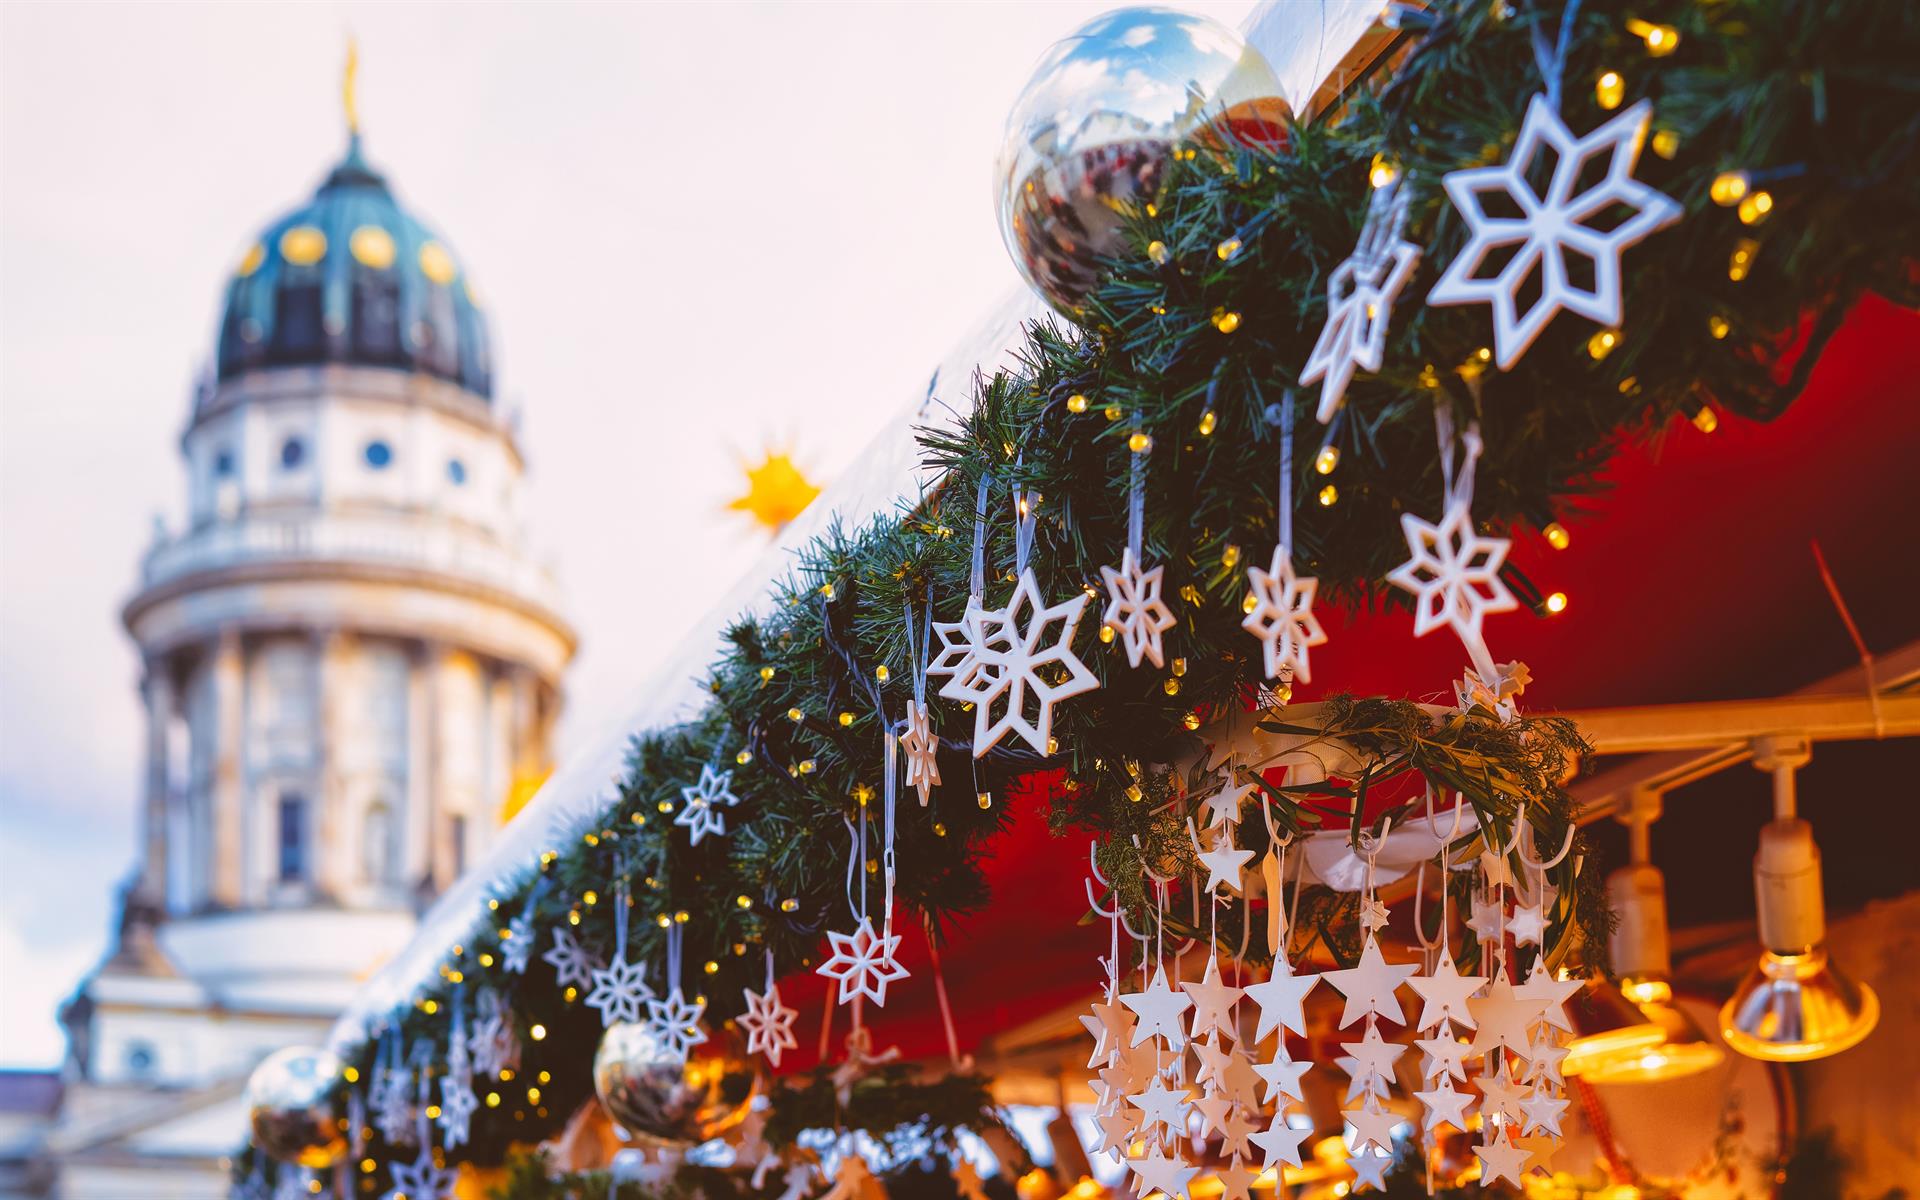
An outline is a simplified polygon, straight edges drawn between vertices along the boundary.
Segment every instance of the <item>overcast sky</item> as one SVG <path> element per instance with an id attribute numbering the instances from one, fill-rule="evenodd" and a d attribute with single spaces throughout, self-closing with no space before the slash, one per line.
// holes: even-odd
<path id="1" fill-rule="evenodd" d="M 137 660 L 117 620 L 156 512 L 177 526 L 185 489 L 176 449 L 195 373 L 209 356 L 222 283 L 262 225 L 309 194 L 344 147 L 338 80 L 348 31 L 360 39 L 360 106 L 368 156 L 457 251 L 491 311 L 503 401 L 524 406 L 536 545 L 558 568 L 584 643 L 571 675 L 561 754 L 615 710 L 763 544 L 724 504 L 736 487 L 742 454 L 789 442 L 815 475 L 831 481 L 883 414 L 920 392 L 940 355 L 1018 281 L 994 224 L 989 176 L 1007 108 L 1045 47 L 1109 3 L 897 5 L 24 5 L 0 8 L 0 1065 L 53 1064 L 61 1049 L 52 1009 L 105 947 L 112 887 L 133 865 L 141 742 Z M 1239 24 L 1248 0 L 1191 0 L 1185 6 Z"/>

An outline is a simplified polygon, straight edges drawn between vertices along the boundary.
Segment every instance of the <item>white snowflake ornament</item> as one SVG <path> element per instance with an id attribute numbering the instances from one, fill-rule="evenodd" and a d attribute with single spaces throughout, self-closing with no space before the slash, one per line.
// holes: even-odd
<path id="1" fill-rule="evenodd" d="M 1100 686 L 1098 681 L 1071 648 L 1089 596 L 1083 591 L 1056 605 L 1043 605 L 1032 571 L 1023 571 L 1005 609 L 989 610 L 971 603 L 961 623 L 961 640 L 953 640 L 953 625 L 934 624 L 943 644 L 942 652 L 926 671 L 949 676 L 939 695 L 975 705 L 974 757 L 984 755 L 1011 731 L 1038 753 L 1048 754 L 1054 704 Z"/>
<path id="2" fill-rule="evenodd" d="M 707 1002 L 701 997 L 689 1002 L 676 985 L 664 997 L 646 1000 L 647 1023 L 653 1030 L 656 1040 L 662 1044 L 669 1054 L 684 1061 L 692 1047 L 706 1042 L 708 1036 L 699 1024 Z"/>
<path id="3" fill-rule="evenodd" d="M 1470 646 L 1481 646 L 1484 615 L 1514 610 L 1518 603 L 1498 575 L 1510 545 L 1507 539 L 1482 537 L 1476 532 L 1464 497 L 1449 502 L 1440 524 L 1431 524 L 1408 512 L 1400 517 L 1411 554 L 1409 560 L 1388 574 L 1387 581 L 1415 595 L 1415 636 L 1423 636 L 1447 624 Z"/>
<path id="4" fill-rule="evenodd" d="M 1177 622 L 1162 598 L 1164 566 L 1143 571 L 1131 548 L 1126 548 L 1119 569 L 1103 566 L 1100 571 L 1109 598 L 1102 624 L 1115 632 L 1125 650 L 1131 667 L 1139 667 L 1143 657 L 1157 667 L 1164 666 L 1162 634 Z"/>
<path id="5" fill-rule="evenodd" d="M 846 1004 L 857 995 L 864 995 L 878 1005 L 885 1006 L 887 984 L 907 977 L 908 973 L 894 958 L 901 940 L 900 935 L 876 931 L 870 919 L 863 917 L 852 934 L 829 932 L 827 936 L 833 953 L 815 972 L 821 976 L 838 981 L 838 1003 Z"/>
<path id="6" fill-rule="evenodd" d="M 553 935 L 553 946 L 541 957 L 556 971 L 556 985 L 563 989 L 569 986 L 585 988 L 592 985 L 591 974 L 601 966 L 599 960 L 582 946 L 564 925 L 555 925 Z"/>
<path id="7" fill-rule="evenodd" d="M 513 918 L 508 924 L 507 935 L 501 943 L 503 968 L 509 973 L 525 974 L 535 945 L 536 933 L 532 914 L 529 910 Z"/>
<path id="8" fill-rule="evenodd" d="M 798 1015 L 797 1011 L 784 1005 L 777 984 L 770 980 L 764 992 L 758 993 L 743 987 L 745 1011 L 735 1020 L 747 1034 L 746 1053 L 763 1053 L 771 1065 L 778 1069 L 785 1050 L 795 1048 L 798 1042 L 791 1028 Z"/>
<path id="9" fill-rule="evenodd" d="M 382 1200 L 451 1200 L 458 1175 L 454 1169 L 435 1166 L 430 1147 L 423 1147 L 419 1156 L 412 1164 L 395 1164 L 390 1169 L 391 1185 Z"/>
<path id="10" fill-rule="evenodd" d="M 1621 257 L 1625 249 L 1682 217 L 1681 205 L 1632 176 L 1650 123 L 1651 103 L 1642 99 L 1584 137 L 1576 139 L 1543 95 L 1532 97 L 1512 152 L 1504 164 L 1454 171 L 1444 178 L 1446 191 L 1468 226 L 1470 238 L 1426 299 L 1431 306 L 1488 303 L 1493 307 L 1495 362 L 1502 371 L 1510 368 L 1562 308 L 1611 328 L 1622 323 Z M 1489 193 L 1501 193 L 1521 212 L 1519 217 L 1490 216 L 1480 197 Z M 1544 192 L 1536 192 L 1527 176 L 1543 156 L 1551 158 L 1552 172 Z M 1478 273 L 1490 254 L 1516 245 L 1519 249 L 1489 278 Z M 1583 289 L 1570 278 L 1569 257 L 1590 265 L 1594 286 Z M 1593 159 L 1603 157 L 1607 171 L 1596 185 L 1575 191 Z M 1632 212 L 1627 219 L 1605 230 L 1590 224 L 1621 205 Z M 1518 302 L 1537 273 L 1538 295 L 1523 313 Z"/>
<path id="11" fill-rule="evenodd" d="M 674 817 L 674 823 L 689 830 L 689 844 L 696 845 L 707 835 L 725 835 L 727 827 L 720 808 L 735 806 L 740 802 L 730 789 L 732 771 L 718 772 L 710 765 L 703 765 L 699 782 L 682 788 L 683 804 Z"/>
<path id="12" fill-rule="evenodd" d="M 1421 249 L 1401 237 L 1407 217 L 1408 195 L 1402 182 L 1373 190 L 1367 218 L 1353 254 L 1329 275 L 1327 319 L 1299 379 L 1302 384 L 1323 382 L 1316 416 L 1321 424 L 1329 423 L 1344 401 L 1344 391 L 1358 368 L 1376 373 L 1382 366 L 1385 338 L 1393 305 L 1417 266 Z"/>
<path id="13" fill-rule="evenodd" d="M 933 789 L 941 783 L 938 763 L 939 739 L 932 729 L 929 710 L 924 702 L 915 700 L 908 703 L 904 730 L 898 741 L 905 760 L 905 783 L 917 789 L 921 806 L 928 806 Z"/>
<path id="14" fill-rule="evenodd" d="M 607 966 L 591 972 L 592 986 L 585 999 L 585 1004 L 600 1011 L 604 1029 L 618 1023 L 631 1023 L 641 1020 L 643 1006 L 655 998 L 655 994 L 645 981 L 646 971 L 644 963 L 616 959 Z"/>
<path id="15" fill-rule="evenodd" d="M 1277 544 L 1269 569 L 1252 566 L 1247 572 L 1255 603 L 1241 625 L 1262 642 L 1265 678 L 1287 677 L 1310 683 L 1309 648 L 1327 642 L 1327 637 L 1313 610 L 1318 579 L 1296 575 L 1291 560 L 1289 547 Z"/>

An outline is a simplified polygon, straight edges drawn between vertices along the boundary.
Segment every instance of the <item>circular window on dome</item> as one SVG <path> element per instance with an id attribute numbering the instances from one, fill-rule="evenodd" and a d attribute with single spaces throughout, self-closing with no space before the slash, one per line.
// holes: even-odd
<path id="1" fill-rule="evenodd" d="M 231 449 L 223 447 L 217 450 L 213 458 L 212 467 L 215 477 L 224 479 L 233 475 L 235 464 L 234 456 Z"/>
<path id="2" fill-rule="evenodd" d="M 457 275 L 457 268 L 450 254 L 439 242 L 429 240 L 421 246 L 418 257 L 420 268 L 430 281 L 443 286 L 451 284 Z"/>
<path id="3" fill-rule="evenodd" d="M 349 250 L 356 261 L 369 268 L 384 270 L 391 266 L 395 258 L 395 246 L 391 235 L 384 229 L 377 226 L 365 225 L 355 229 L 350 237 Z"/>
<path id="4" fill-rule="evenodd" d="M 447 469 L 448 477 L 453 485 L 460 486 L 466 483 L 468 476 L 467 469 L 463 461 L 458 458 L 448 460 Z"/>
<path id="5" fill-rule="evenodd" d="M 314 265 L 324 257 L 327 247 L 327 239 L 324 233 L 316 227 L 303 225 L 291 228 L 283 233 L 279 241 L 280 255 L 289 263 L 298 266 Z"/>
<path id="6" fill-rule="evenodd" d="M 289 437 L 282 444 L 280 450 L 280 461 L 283 468 L 289 470 L 297 469 L 304 463 L 306 456 L 306 446 L 300 437 Z"/>
<path id="7" fill-rule="evenodd" d="M 266 255 L 265 247 L 261 244 L 256 242 L 248 250 L 236 269 L 236 274 L 241 277 L 248 277 L 255 273 L 263 263 Z"/>
<path id="8" fill-rule="evenodd" d="M 389 443 L 381 439 L 373 439 L 366 444 L 363 451 L 364 458 L 368 466 L 376 470 L 384 469 L 392 463 L 393 452 Z"/>

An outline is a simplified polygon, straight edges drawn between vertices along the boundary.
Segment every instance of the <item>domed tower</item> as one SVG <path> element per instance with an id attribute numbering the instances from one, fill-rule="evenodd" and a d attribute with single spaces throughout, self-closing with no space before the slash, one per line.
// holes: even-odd
<path id="1" fill-rule="evenodd" d="M 215 1087 L 242 1078 L 261 1054 L 294 1041 L 318 1042 L 361 978 L 409 940 L 419 906 L 479 857 L 506 810 L 544 777 L 563 671 L 576 648 L 551 577 L 529 558 L 522 527 L 523 459 L 512 424 L 496 409 L 488 324 L 466 270 L 447 242 L 400 204 L 385 177 L 367 163 L 357 133 L 311 199 L 269 225 L 244 253 L 227 290 L 213 375 L 198 387 L 181 442 L 189 484 L 184 529 L 157 533 L 123 618 L 143 657 L 147 727 L 143 865 L 127 896 L 118 948 L 69 1006 L 74 1081 L 96 1092 Z M 238 1142 L 239 1123 L 216 1154 Z"/>

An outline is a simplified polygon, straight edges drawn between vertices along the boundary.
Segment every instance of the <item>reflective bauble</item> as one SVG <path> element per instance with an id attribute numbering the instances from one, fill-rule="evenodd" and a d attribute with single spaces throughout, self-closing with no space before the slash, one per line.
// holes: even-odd
<path id="1" fill-rule="evenodd" d="M 658 1149 L 682 1149 L 723 1134 L 743 1121 L 758 1087 L 758 1076 L 743 1059 L 730 1055 L 694 1059 L 677 1056 L 647 1023 L 618 1023 L 605 1029 L 592 1065 L 596 1095 L 612 1120 L 644 1145 Z"/>
<path id="2" fill-rule="evenodd" d="M 1228 27 L 1208 18 L 1155 7 L 1128 7 L 1099 16 L 1049 49 L 1013 107 L 996 172 L 996 196 L 1002 236 L 1027 282 L 1063 314 L 1078 319 L 1084 299 L 1098 281 L 1098 259 L 1124 253 L 1126 217 L 1158 198 L 1167 165 L 1180 142 L 1206 134 L 1274 145 L 1284 141 L 1288 111 L 1278 82 L 1264 58 Z"/>
<path id="3" fill-rule="evenodd" d="M 278 1161 L 324 1171 L 338 1162 L 348 1150 L 345 1123 L 335 1111 L 331 1096 L 340 1082 L 342 1067 L 337 1058 L 328 1051 L 297 1047 L 280 1050 L 260 1062 L 247 1081 L 245 1097 L 254 1144 Z"/>

